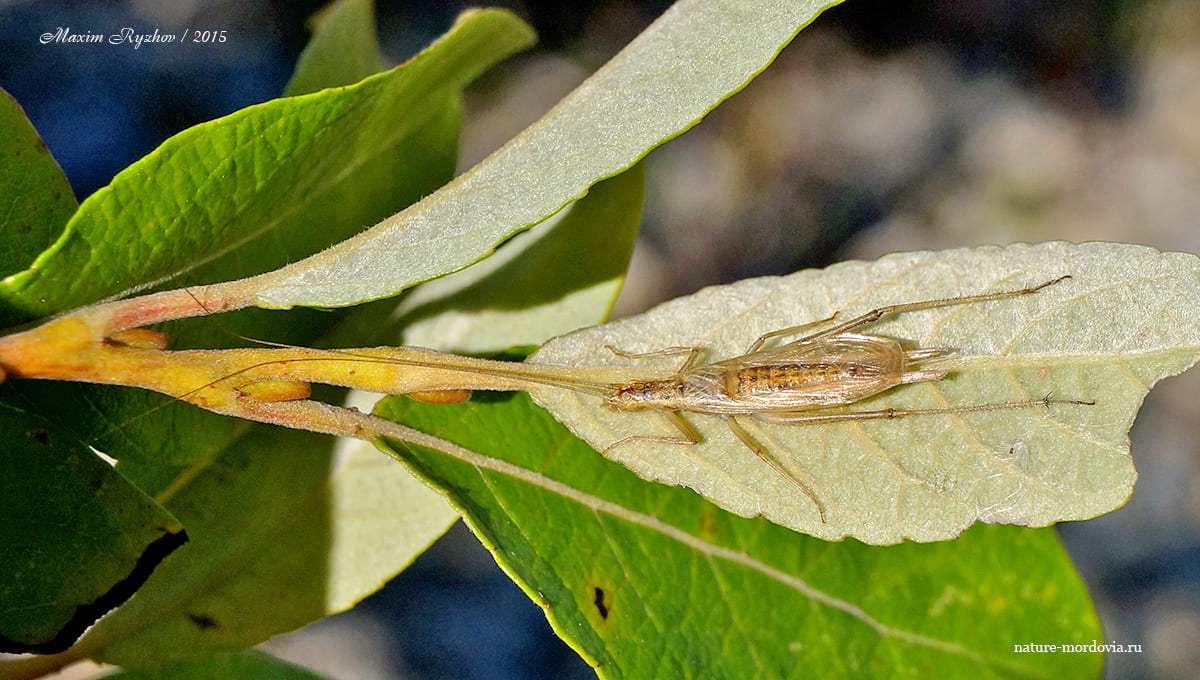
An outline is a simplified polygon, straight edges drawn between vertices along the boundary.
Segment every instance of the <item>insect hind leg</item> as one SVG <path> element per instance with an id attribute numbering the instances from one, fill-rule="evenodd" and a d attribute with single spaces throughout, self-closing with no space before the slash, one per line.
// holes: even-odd
<path id="1" fill-rule="evenodd" d="M 1049 395 L 1041 398 L 1032 400 L 925 409 L 907 409 L 891 408 L 869 411 L 846 411 L 834 413 L 824 413 L 812 411 L 793 411 L 759 412 L 754 414 L 756 418 L 766 423 L 787 425 L 814 424 L 861 420 L 891 419 L 915 416 L 956 414 L 1018 408 L 1047 407 L 1052 404 L 1081 405 L 1088 406 L 1096 404 L 1090 401 L 1052 399 Z"/>
<path id="2" fill-rule="evenodd" d="M 1023 296 L 1032 294 L 1070 278 L 1069 274 L 1035 286 L 1022 289 L 975 295 L 936 299 L 890 305 L 877 308 L 846 322 L 803 338 L 798 341 L 811 341 L 821 338 L 835 336 L 874 322 L 889 314 L 977 303 Z"/>

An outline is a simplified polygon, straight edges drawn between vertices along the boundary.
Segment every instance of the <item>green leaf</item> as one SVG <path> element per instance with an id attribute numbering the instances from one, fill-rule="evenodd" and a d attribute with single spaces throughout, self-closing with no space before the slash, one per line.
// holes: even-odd
<path id="1" fill-rule="evenodd" d="M 1028 296 L 889 315 L 860 332 L 899 339 L 909 347 L 949 348 L 953 352 L 927 367 L 950 371 L 948 378 L 898 387 L 840 410 L 928 409 L 1028 401 L 1051 395 L 1057 399 L 1095 401 L 1095 405 L 1056 404 L 953 414 L 815 424 L 769 424 L 745 415 L 737 420 L 793 478 L 782 476 L 739 441 L 722 418 L 702 413 L 683 414 L 699 430 L 701 442 L 694 446 L 639 440 L 612 445 L 627 436 L 678 436 L 660 412 L 618 412 L 592 397 L 550 387 L 533 389 L 534 397 L 594 447 L 649 480 L 689 486 L 727 510 L 746 516 L 761 515 L 780 524 L 829 540 L 852 536 L 870 543 L 948 539 L 976 521 L 1034 526 L 1093 517 L 1123 505 L 1136 478 L 1126 435 L 1145 394 L 1158 379 L 1187 370 L 1200 355 L 1200 259 L 1126 244 L 1048 244 L 897 254 L 872 262 L 845 262 L 823 270 L 741 281 L 674 300 L 640 316 L 556 338 L 530 357 L 530 361 L 568 366 L 640 366 L 647 377 L 672 375 L 681 359 L 627 359 L 604 348 L 608 345 L 632 353 L 682 346 L 702 349 L 701 364 L 741 355 L 762 333 L 839 314 L 842 321 L 883 305 L 1018 289 L 1070 275 L 1070 279 Z M 806 491 L 824 505 L 825 517 Z"/>
<path id="2" fill-rule="evenodd" d="M 313 228 L 300 243 L 281 238 L 275 230 L 298 221 L 310 224 L 308 211 L 341 196 L 342 183 L 369 161 L 397 152 L 397 146 L 439 118 L 464 84 L 532 39 L 528 28 L 512 15 L 502 11 L 482 11 L 466 14 L 451 32 L 408 63 L 353 86 L 268 102 L 186 130 L 119 174 L 112 183 L 84 201 L 61 238 L 28 269 L 0 282 L 0 295 L 12 323 L 77 306 L 177 276 L 220 257 L 246 258 L 245 247 L 251 242 L 274 253 L 277 262 L 293 261 L 344 237 L 346 233 Z M 263 258 L 248 257 L 249 264 L 262 272 Z"/>
<path id="3" fill-rule="evenodd" d="M 679 0 L 621 52 L 535 124 L 446 187 L 368 231 L 310 259 L 294 264 L 259 280 L 254 304 L 275 309 L 297 305 L 337 307 L 389 296 L 409 286 L 461 268 L 487 255 L 499 242 L 557 212 L 562 206 L 584 194 L 591 185 L 631 166 L 654 147 L 681 133 L 764 69 L 793 36 L 831 2 L 784 0 Z"/>
<path id="4" fill-rule="evenodd" d="M 341 0 L 326 7 L 309 21 L 315 28 L 312 38 L 299 57 L 296 69 L 285 90 L 286 95 L 292 96 L 314 92 L 326 88 L 352 84 L 377 72 L 384 66 L 376 35 L 373 0 Z"/>
<path id="5" fill-rule="evenodd" d="M 163 559 L 187 540 L 179 521 L 70 435 L 41 417 L 5 406 L 0 408 L 0 514 L 0 575 L 0 652 L 57 652 L 66 649 L 95 621 L 131 596 Z"/>
<path id="6" fill-rule="evenodd" d="M 305 668 L 281 660 L 257 651 L 249 651 L 236 654 L 215 656 L 198 662 L 177 665 L 151 671 L 120 672 L 103 677 L 113 680 L 208 680 L 214 678 L 225 680 L 322 680 L 323 676 Z"/>
<path id="7" fill-rule="evenodd" d="M 554 336 L 604 321 L 611 309 L 624 278 L 637 233 L 644 193 L 644 171 L 640 164 L 619 175 L 594 186 L 588 194 L 551 219 L 505 244 L 496 254 L 459 272 L 422 284 L 405 297 L 391 315 L 392 322 L 381 327 L 379 310 L 370 305 L 354 311 L 358 327 L 373 325 L 370 336 L 388 344 L 397 343 L 469 354 L 501 351 L 517 345 L 537 345 Z"/>
<path id="8" fill-rule="evenodd" d="M 0 138 L 5 142 L 0 147 L 0 196 L 4 196 L 6 204 L 0 212 L 0 237 L 5 245 L 0 251 L 0 277 L 20 270 L 29 265 L 39 253 L 52 243 L 77 207 L 70 185 L 20 106 L 8 93 L 0 89 Z"/>
<path id="9" fill-rule="evenodd" d="M 423 405 L 404 398 L 389 398 L 378 413 L 448 441 L 443 451 L 398 445 L 397 452 L 423 475 L 446 490 L 501 565 L 546 612 L 555 629 L 605 678 L 777 677 L 872 678 L 919 676 L 986 678 L 1095 678 L 1104 661 L 1101 654 L 1016 654 L 1013 645 L 1045 640 L 1083 644 L 1102 637 L 1085 588 L 1052 531 L 977 526 L 953 542 L 873 547 L 850 541 L 834 544 L 795 533 L 761 519 L 744 519 L 722 511 L 688 490 L 649 483 L 601 457 L 520 393 L 452 407 Z"/>
<path id="10" fill-rule="evenodd" d="M 409 474 L 392 474 L 400 465 L 376 453 L 332 452 L 329 447 L 314 446 L 312 434 L 287 430 L 256 428 L 178 485 L 177 491 L 161 494 L 162 503 L 187 526 L 192 541 L 165 561 L 132 600 L 97 624 L 79 642 L 81 654 L 136 670 L 202 658 L 216 652 L 240 650 L 354 604 L 404 567 L 454 521 L 455 514 L 444 503 L 424 506 L 417 502 L 423 498 L 441 499 Z"/>

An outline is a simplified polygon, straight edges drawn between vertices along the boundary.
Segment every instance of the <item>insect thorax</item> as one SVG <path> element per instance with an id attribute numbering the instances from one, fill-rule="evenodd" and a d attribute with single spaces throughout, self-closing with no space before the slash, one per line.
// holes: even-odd
<path id="1" fill-rule="evenodd" d="M 682 396 L 683 384 L 677 377 L 658 380 L 634 381 L 616 386 L 614 393 L 605 399 L 608 406 L 619 410 L 636 410 L 660 408 L 677 409 Z"/>

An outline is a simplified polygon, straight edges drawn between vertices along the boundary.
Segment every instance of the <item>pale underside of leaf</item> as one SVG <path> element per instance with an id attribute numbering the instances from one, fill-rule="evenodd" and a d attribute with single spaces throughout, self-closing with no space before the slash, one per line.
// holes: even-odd
<path id="1" fill-rule="evenodd" d="M 478 165 L 429 197 L 369 230 L 322 253 L 256 280 L 255 305 L 281 309 L 297 305 L 337 307 L 390 296 L 413 284 L 462 268 L 486 255 L 505 238 L 543 220 L 588 191 L 591 184 L 625 170 L 654 147 L 688 129 L 716 105 L 761 72 L 799 30 L 833 2 L 805 0 L 679 0 L 633 42 L 535 124 Z"/>
<path id="2" fill-rule="evenodd" d="M 1069 274 L 1073 278 L 1030 296 L 887 316 L 859 332 L 898 338 L 909 347 L 946 347 L 954 351 L 937 366 L 952 371 L 946 379 L 899 387 L 848 408 L 861 411 L 894 408 L 937 408 L 1030 400 L 1046 396 L 1096 402 L 1092 405 L 1057 404 L 982 412 L 822 424 L 768 424 L 745 415 L 738 418 L 754 438 L 789 471 L 795 482 L 776 472 L 735 438 L 724 421 L 712 415 L 684 413 L 703 438 L 697 446 L 633 440 L 608 448 L 629 435 L 677 435 L 661 413 L 619 412 L 605 407 L 600 399 L 552 387 L 531 389 L 534 398 L 591 445 L 648 480 L 689 486 L 725 509 L 744 516 L 761 515 L 774 522 L 829 540 L 851 536 L 869 543 L 949 539 L 977 520 L 1040 527 L 1059 521 L 1091 518 L 1122 505 L 1136 478 L 1126 435 L 1144 395 L 1158 379 L 1184 371 L 1200 357 L 1200 262 L 1193 256 L 1128 245 L 1047 243 L 1033 246 L 896 254 L 874 262 L 846 262 L 824 270 L 747 280 L 675 300 L 639 316 L 553 339 L 529 359 L 546 365 L 641 366 L 658 377 L 680 363 L 678 358 L 632 360 L 614 355 L 605 344 L 633 353 L 678 346 L 702 348 L 701 363 L 742 355 L 760 334 L 838 314 L 842 320 L 888 304 L 1025 288 Z M 825 517 L 799 486 L 804 485 L 823 505 Z"/>

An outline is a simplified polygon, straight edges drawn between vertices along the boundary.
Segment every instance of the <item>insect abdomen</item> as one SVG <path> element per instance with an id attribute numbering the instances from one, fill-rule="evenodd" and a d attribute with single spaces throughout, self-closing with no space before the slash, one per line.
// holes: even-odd
<path id="1" fill-rule="evenodd" d="M 832 384 L 848 379 L 860 377 L 863 367 L 853 364 L 841 366 L 825 363 L 814 363 L 810 364 L 777 364 L 742 368 L 737 371 L 732 389 L 735 395 L 771 394 L 784 390 L 811 388 L 815 386 Z"/>

